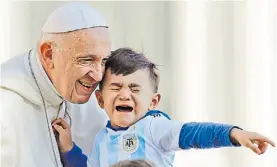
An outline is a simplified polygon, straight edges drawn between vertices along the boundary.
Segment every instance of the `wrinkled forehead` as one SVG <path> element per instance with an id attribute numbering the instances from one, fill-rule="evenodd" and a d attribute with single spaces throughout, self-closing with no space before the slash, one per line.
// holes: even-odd
<path id="1" fill-rule="evenodd" d="M 107 69 L 105 73 L 105 77 L 103 78 L 104 82 L 109 83 L 115 82 L 125 84 L 131 84 L 129 83 L 137 84 L 143 86 L 150 86 L 152 85 L 149 73 L 150 72 L 146 69 L 140 69 L 134 72 L 127 75 L 113 73 L 112 74 L 111 69 Z"/>
<path id="2" fill-rule="evenodd" d="M 78 57 L 78 56 L 87 55 L 95 55 L 103 57 L 105 57 L 110 54 L 111 46 L 110 36 L 109 35 L 108 28 L 102 27 L 98 27 L 96 28 L 92 28 L 79 30 L 66 33 L 56 34 L 51 34 L 53 35 L 53 39 L 56 45 L 56 49 L 55 51 L 59 52 L 63 52 L 70 51 L 75 53 L 74 55 Z"/>

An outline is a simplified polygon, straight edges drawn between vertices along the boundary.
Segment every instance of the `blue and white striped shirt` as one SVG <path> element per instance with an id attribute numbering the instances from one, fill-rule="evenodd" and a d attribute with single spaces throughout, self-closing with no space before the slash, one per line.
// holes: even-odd
<path id="1" fill-rule="evenodd" d="M 107 127 L 96 136 L 91 153 L 86 159 L 82 152 L 75 144 L 72 150 L 64 154 L 66 165 L 79 167 L 83 166 L 94 167 L 107 167 L 123 160 L 145 159 L 153 162 L 160 167 L 168 167 L 173 165 L 175 151 L 182 149 L 199 148 L 199 149 L 220 147 L 227 146 L 233 146 L 230 140 L 229 133 L 234 126 L 214 123 L 199 123 L 193 122 L 185 124 L 181 122 L 171 120 L 165 113 L 155 110 L 149 112 L 140 120 L 133 125 L 127 128 L 122 128 L 116 129 L 112 128 L 110 122 L 108 122 Z M 87 158 L 87 162 L 83 162 L 86 160 Z"/>

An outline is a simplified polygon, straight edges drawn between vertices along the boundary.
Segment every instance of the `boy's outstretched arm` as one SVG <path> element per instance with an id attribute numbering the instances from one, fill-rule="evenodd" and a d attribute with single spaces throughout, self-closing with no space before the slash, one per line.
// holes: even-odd
<path id="1" fill-rule="evenodd" d="M 251 149 L 258 154 L 264 153 L 267 147 L 267 143 L 271 144 L 272 146 L 276 146 L 273 142 L 266 138 L 256 133 L 246 131 L 242 130 L 238 127 L 230 125 L 214 123 L 204 122 L 199 123 L 195 122 L 186 123 L 184 124 L 180 122 L 167 119 L 164 117 L 154 118 L 152 119 L 150 129 L 153 141 L 158 147 L 166 151 L 169 151 L 181 149 L 188 149 L 193 148 L 200 149 L 213 148 L 233 146 L 243 146 L 247 147 Z M 258 143 L 258 147 L 252 144 L 252 142 Z"/>
<path id="2" fill-rule="evenodd" d="M 52 122 L 52 124 L 53 128 L 57 131 L 58 135 L 58 142 L 59 148 L 62 154 L 62 158 L 64 161 L 64 167 L 87 167 L 87 156 L 83 154 L 81 149 L 76 145 L 75 144 L 72 140 L 70 126 L 62 119 L 60 118 Z"/>
<path id="3" fill-rule="evenodd" d="M 266 151 L 268 144 L 275 146 L 274 142 L 267 138 L 259 134 L 254 132 L 250 132 L 243 130 L 238 127 L 230 125 L 213 123 L 197 123 L 193 122 L 184 124 L 182 128 L 180 133 L 179 144 L 181 148 L 185 149 L 193 147 L 194 148 L 214 148 L 228 146 L 239 146 L 241 145 L 251 149 L 258 154 L 262 154 Z"/>

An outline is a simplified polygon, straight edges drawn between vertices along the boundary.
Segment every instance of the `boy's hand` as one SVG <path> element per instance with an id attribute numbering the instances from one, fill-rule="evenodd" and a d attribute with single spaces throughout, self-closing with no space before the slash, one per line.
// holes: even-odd
<path id="1" fill-rule="evenodd" d="M 250 149 L 259 155 L 264 153 L 266 151 L 268 144 L 273 145 L 271 146 L 275 147 L 275 143 L 266 137 L 263 136 L 255 132 L 250 132 L 242 130 L 237 128 L 233 128 L 231 131 L 230 136 L 231 141 L 232 141 Z"/>
<path id="2" fill-rule="evenodd" d="M 73 144 L 71 135 L 70 126 L 61 118 L 59 118 L 52 122 L 52 125 L 55 130 L 59 133 L 59 138 L 58 136 L 60 151 L 64 153 L 69 151 L 73 148 Z"/>

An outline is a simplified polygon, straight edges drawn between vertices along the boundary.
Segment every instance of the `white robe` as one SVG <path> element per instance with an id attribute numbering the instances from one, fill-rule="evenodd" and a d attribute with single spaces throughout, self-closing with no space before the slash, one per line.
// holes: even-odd
<path id="1" fill-rule="evenodd" d="M 15 57 L 1 65 L 1 96 L 0 100 L 1 104 L 1 167 L 56 167 L 48 127 L 41 97 L 30 70 L 28 59 L 28 53 Z M 67 102 L 69 113 L 72 118 L 72 125 L 71 129 L 74 142 L 80 146 L 86 154 L 91 150 L 92 145 L 95 135 L 106 125 L 108 117 L 105 112 L 98 107 L 94 94 L 93 93 L 90 99 L 86 104 L 74 104 Z M 36 77 L 46 102 L 47 112 L 50 124 L 57 116 L 62 100 L 49 80 L 34 51 L 31 51 L 31 63 Z M 58 163 L 58 167 L 62 166 L 60 160 L 57 144 L 54 137 L 51 125 L 50 126 L 52 138 L 54 145 L 54 149 Z M 63 104 L 59 114 L 60 118 L 64 115 Z"/>

